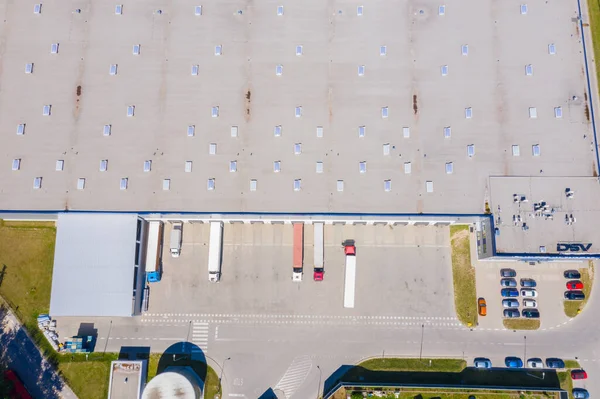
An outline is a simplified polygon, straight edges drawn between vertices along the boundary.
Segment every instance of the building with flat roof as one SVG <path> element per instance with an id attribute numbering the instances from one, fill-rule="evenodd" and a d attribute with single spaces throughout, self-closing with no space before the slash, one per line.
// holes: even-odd
<path id="1" fill-rule="evenodd" d="M 147 368 L 147 360 L 136 360 L 132 361 L 126 360 L 111 361 L 111 366 L 108 399 L 140 399 L 146 382 Z"/>
<path id="2" fill-rule="evenodd" d="M 598 158 L 592 99 L 597 89 L 589 85 L 578 2 L 573 0 L 523 6 L 517 2 L 466 2 L 439 6 L 405 1 L 392 5 L 385 2 L 332 4 L 323 1 L 246 3 L 235 1 L 200 6 L 177 0 L 157 6 L 140 0 L 124 0 L 117 5 L 94 1 L 77 10 L 72 3 L 53 0 L 36 5 L 16 1 L 0 9 L 5 25 L 0 101 L 0 156 L 5 160 L 0 168 L 0 210 L 9 211 L 114 211 L 164 213 L 411 214 L 484 214 L 497 197 L 507 198 L 521 189 L 515 177 L 545 177 L 548 184 L 554 179 L 597 176 Z M 511 252 L 533 251 L 553 240 L 513 237 L 503 248 Z M 598 241 L 589 228 L 576 239 Z M 558 241 L 572 240 L 567 231 L 555 233 Z"/>
<path id="3" fill-rule="evenodd" d="M 145 222 L 134 214 L 110 214 L 60 213 L 58 217 L 50 306 L 50 313 L 53 317 L 62 316 L 131 316 L 141 311 L 144 273 L 138 269 L 144 255 L 143 247 Z"/>

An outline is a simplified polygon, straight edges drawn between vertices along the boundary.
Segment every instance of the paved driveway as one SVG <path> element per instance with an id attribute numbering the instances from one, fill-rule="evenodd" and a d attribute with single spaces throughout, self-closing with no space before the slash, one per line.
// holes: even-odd
<path id="1" fill-rule="evenodd" d="M 325 281 L 315 282 L 312 277 L 313 263 L 313 225 L 305 225 L 304 254 L 304 277 L 301 283 L 292 283 L 292 225 L 226 224 L 224 228 L 222 279 L 218 284 L 208 282 L 207 266 L 208 254 L 208 224 L 184 224 L 182 252 L 180 258 L 172 259 L 166 250 L 163 255 L 164 273 L 161 283 L 151 284 L 150 300 L 148 314 L 195 313 L 256 315 L 271 314 L 370 316 L 440 316 L 454 317 L 448 227 L 436 227 L 352 225 L 325 225 Z M 341 242 L 350 238 L 357 241 L 357 267 L 355 309 L 343 309 L 345 261 Z M 164 236 L 169 237 L 169 226 Z"/>

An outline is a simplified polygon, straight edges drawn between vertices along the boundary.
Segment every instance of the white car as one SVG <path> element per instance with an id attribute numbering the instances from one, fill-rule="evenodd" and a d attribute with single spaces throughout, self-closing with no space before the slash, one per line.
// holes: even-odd
<path id="1" fill-rule="evenodd" d="M 526 297 L 537 297 L 538 295 L 536 290 L 532 289 L 522 289 L 521 292 L 521 296 Z"/>
<path id="2" fill-rule="evenodd" d="M 524 299 L 523 302 L 523 306 L 527 308 L 537 308 L 537 304 L 536 300 L 532 299 Z"/>
<path id="3" fill-rule="evenodd" d="M 532 358 L 527 361 L 527 367 L 530 368 L 541 368 L 545 367 L 543 365 L 542 359 L 538 358 Z"/>

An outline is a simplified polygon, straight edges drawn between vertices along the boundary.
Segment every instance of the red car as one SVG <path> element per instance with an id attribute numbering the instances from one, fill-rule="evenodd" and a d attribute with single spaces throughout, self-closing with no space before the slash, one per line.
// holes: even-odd
<path id="1" fill-rule="evenodd" d="M 13 370 L 6 370 L 4 373 L 4 381 L 10 381 L 12 388 L 9 392 L 9 399 L 33 399 L 31 395 L 28 392 L 21 380 Z"/>
<path id="2" fill-rule="evenodd" d="M 572 370 L 571 373 L 571 378 L 574 380 L 587 379 L 587 374 L 585 370 L 581 369 L 577 370 Z"/>
<path id="3" fill-rule="evenodd" d="M 566 283 L 566 288 L 569 290 L 582 290 L 584 287 L 583 283 L 581 281 L 577 280 L 573 280 Z"/>

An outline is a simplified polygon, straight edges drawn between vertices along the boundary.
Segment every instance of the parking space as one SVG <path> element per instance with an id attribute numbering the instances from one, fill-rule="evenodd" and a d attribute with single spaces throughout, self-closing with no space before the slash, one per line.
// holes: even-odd
<path id="1" fill-rule="evenodd" d="M 479 328 L 503 328 L 503 309 L 502 300 L 507 298 L 502 297 L 501 290 L 508 287 L 501 286 L 502 277 L 499 272 L 503 269 L 513 269 L 516 273 L 515 279 L 517 286 L 515 287 L 519 292 L 519 296 L 514 298 L 520 303 L 518 309 L 521 313 L 524 308 L 521 283 L 521 279 L 533 279 L 536 283 L 537 298 L 524 298 L 535 300 L 540 314 L 541 328 L 548 328 L 557 326 L 568 320 L 563 310 L 563 304 L 566 280 L 563 275 L 565 270 L 582 268 L 586 266 L 588 262 L 559 262 L 537 263 L 531 264 L 527 262 L 490 262 L 486 261 L 476 263 L 476 281 L 477 295 L 486 299 L 488 313 L 486 317 L 479 317 Z"/>
<path id="2" fill-rule="evenodd" d="M 209 238 L 209 225 L 200 223 L 185 223 L 183 229 L 183 243 L 180 258 L 170 258 L 166 241 L 163 252 L 163 276 L 161 281 L 150 285 L 149 313 L 264 314 L 397 316 L 416 317 L 454 317 L 449 237 L 448 227 L 361 225 L 326 225 L 324 235 L 324 256 L 325 276 L 323 281 L 313 281 L 313 225 L 305 224 L 304 235 L 304 273 L 302 282 L 292 282 L 293 230 L 290 224 L 247 224 L 237 223 L 224 225 L 222 275 L 219 283 L 209 283 L 207 270 Z M 346 239 L 355 239 L 357 249 L 357 264 L 355 306 L 352 310 L 343 308 L 345 262 L 342 243 Z M 172 226 L 166 222 L 165 235 L 167 242 Z"/>

